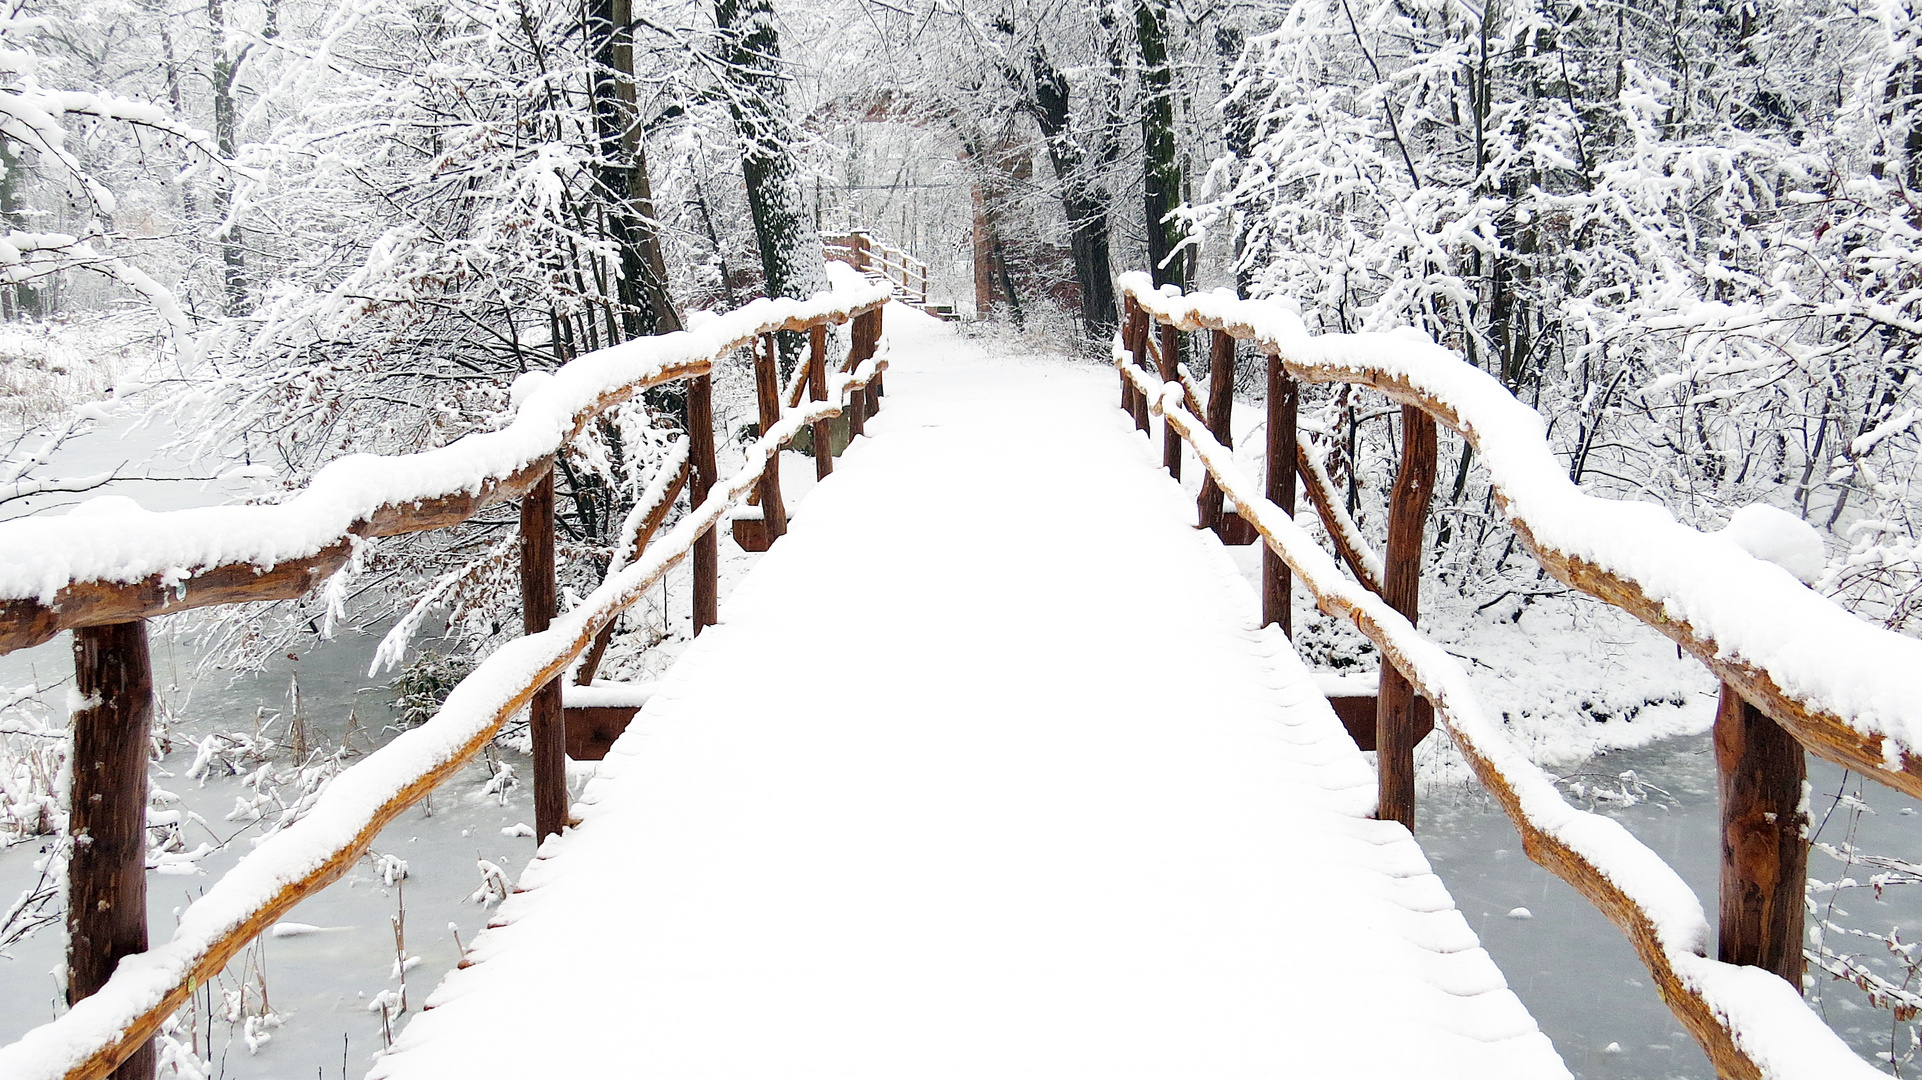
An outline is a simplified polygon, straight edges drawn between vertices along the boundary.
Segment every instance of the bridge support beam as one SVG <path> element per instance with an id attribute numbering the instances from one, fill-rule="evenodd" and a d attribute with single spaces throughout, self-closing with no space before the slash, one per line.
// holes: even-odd
<path id="1" fill-rule="evenodd" d="M 1267 359 L 1267 399 L 1265 496 L 1292 518 L 1296 507 L 1299 385 L 1287 373 L 1279 355 L 1268 355 Z M 1285 635 L 1292 639 L 1291 590 L 1291 571 L 1278 553 L 1264 543 L 1263 550 L 1262 602 L 1264 623 L 1279 625 Z M 1228 336 L 1217 331 L 1219 338 Z"/>
<path id="2" fill-rule="evenodd" d="M 70 834 L 74 841 L 68 868 L 67 934 L 67 996 L 70 1005 L 99 991 L 122 958 L 148 948 L 145 853 L 150 727 L 153 705 L 151 662 L 144 620 L 75 629 L 73 639 L 77 691 L 85 704 L 73 713 Z M 151 1040 L 115 1068 L 114 1080 L 152 1080 L 157 1065 Z"/>
<path id="3" fill-rule="evenodd" d="M 555 568 L 555 489 L 553 468 L 549 469 L 520 502 L 520 550 L 524 632 L 530 635 L 547 630 L 557 611 L 558 601 Z M 557 678 L 538 688 L 529 705 L 537 843 L 559 833 L 566 824 L 568 805 L 565 770 L 566 748 L 561 679 Z"/>
<path id="4" fill-rule="evenodd" d="M 1718 955 L 1723 962 L 1763 968 L 1785 979 L 1800 992 L 1803 969 L 1804 902 L 1808 849 L 1803 793 L 1806 772 L 1805 751 L 1792 735 L 1744 699 L 1734 687 L 1723 684 L 1714 733 L 1721 805 L 1720 909 Z"/>
<path id="5" fill-rule="evenodd" d="M 1384 599 L 1412 623 L 1417 622 L 1424 529 L 1435 482 L 1437 445 L 1434 420 L 1417 406 L 1402 407 L 1403 438 L 1402 459 L 1392 496 L 1385 563 Z M 1377 818 L 1399 821 L 1412 831 L 1415 819 L 1414 748 L 1418 740 L 1413 688 L 1407 679 L 1386 659 L 1381 666 L 1377 706 L 1377 757 L 1379 796 Z"/>

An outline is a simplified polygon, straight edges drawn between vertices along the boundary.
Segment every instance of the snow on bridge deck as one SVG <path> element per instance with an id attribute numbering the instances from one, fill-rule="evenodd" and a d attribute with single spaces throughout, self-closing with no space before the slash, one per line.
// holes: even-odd
<path id="1" fill-rule="evenodd" d="M 1372 820 L 1374 776 L 1283 637 L 1257 627 L 1257 599 L 1119 409 L 1109 368 L 984 356 L 926 318 L 892 309 L 888 402 L 869 433 L 794 511 L 792 528 L 739 586 L 610 755 L 583 797 L 581 827 L 547 844 L 461 970 L 450 975 L 372 1075 L 393 1080 L 619 1075 L 742 1080 L 1067 1077 L 1462 1077 L 1568 1076 L 1402 827 Z"/>

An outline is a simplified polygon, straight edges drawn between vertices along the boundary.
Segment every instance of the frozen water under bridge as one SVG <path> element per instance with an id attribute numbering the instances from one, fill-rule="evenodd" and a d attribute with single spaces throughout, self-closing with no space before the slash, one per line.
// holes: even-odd
<path id="1" fill-rule="evenodd" d="M 23 521 L 0 528 L 0 645 L 12 649 L 73 630 L 82 701 L 75 717 L 74 852 L 70 1012 L 0 1051 L 0 1077 L 151 1076 L 151 1036 L 163 1019 L 255 935 L 358 858 L 381 825 L 451 775 L 524 708 L 532 715 L 541 846 L 514 893 L 371 1074 L 384 1080 L 541 1076 L 860 1077 L 1561 1077 L 1569 1074 L 1432 873 L 1413 835 L 1412 748 L 1434 718 L 1522 831 L 1530 855 L 1585 892 L 1633 941 L 1669 1005 L 1727 1077 L 1876 1076 L 1799 1000 L 1802 747 L 1916 794 L 1917 644 L 1861 624 L 1734 544 L 1573 491 L 1541 440 L 1540 419 L 1456 356 L 1406 334 L 1310 338 L 1279 309 L 1214 295 L 1181 297 L 1130 274 L 1114 367 L 986 354 L 931 317 L 889 305 L 889 285 L 837 273 L 835 290 L 808 301 L 762 301 L 678 335 L 614 347 L 519 388 L 512 425 L 416 456 L 342 461 L 289 503 L 112 519 Z M 142 619 L 184 607 L 299 595 L 326 582 L 363 539 L 446 526 L 510 498 L 521 502 L 528 634 L 490 657 L 432 719 L 339 776 L 302 820 L 271 837 L 183 913 L 173 939 L 148 948 L 139 853 L 150 676 Z M 1610 820 L 1573 809 L 1483 713 L 1456 662 L 1414 628 L 1414 599 L 1438 420 L 1475 441 L 1510 519 L 1547 570 L 1662 627 L 1723 678 L 1724 871 L 1719 942 L 1681 878 Z M 598 591 L 554 612 L 552 459 L 594 416 L 651 385 L 688 384 L 688 438 L 629 516 L 623 551 Z M 616 618 L 683 559 L 692 562 L 698 638 L 626 724 L 577 803 L 566 803 L 564 698 L 618 705 L 618 687 L 561 692 Z M 1328 497 L 1317 459 L 1295 444 L 1292 409 L 1299 379 L 1364 383 L 1403 403 L 1404 450 L 1385 551 L 1376 554 Z M 1373 638 L 1387 659 L 1378 693 L 1341 717 L 1288 643 L 1286 604 L 1296 585 Z M 763 436 L 733 477 L 716 473 L 709 371 L 718 357 L 753 349 Z M 1238 340 L 1253 342 L 1269 363 L 1267 474 L 1256 484 L 1223 445 Z M 806 431 L 821 482 L 788 507 L 775 451 Z M 717 542 L 728 524 L 744 546 L 767 551 L 725 599 L 717 595 Z M 807 333 L 810 361 L 782 388 L 774 334 Z M 1297 479 L 1319 511 L 1339 562 L 1293 521 Z M 1264 545 L 1260 589 L 1241 578 L 1223 542 Z M 1183 334 L 1203 330 L 1207 366 L 1199 380 L 1181 363 Z M 1206 473 L 1200 504 L 1173 479 L 1185 465 Z M 845 358 L 830 357 L 831 325 L 853 323 Z M 835 417 L 855 436 L 836 458 Z M 1758 608 L 1791 631 L 1757 631 Z"/>

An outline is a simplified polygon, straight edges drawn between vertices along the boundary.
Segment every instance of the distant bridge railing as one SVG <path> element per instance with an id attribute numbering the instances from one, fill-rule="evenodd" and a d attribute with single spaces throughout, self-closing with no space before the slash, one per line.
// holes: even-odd
<path id="1" fill-rule="evenodd" d="M 1528 856 L 1581 891 L 1627 935 L 1656 981 L 1658 993 L 1704 1048 L 1721 1077 L 1826 1079 L 1883 1076 L 1851 1051 L 1805 1004 L 1800 993 L 1806 856 L 1803 748 L 1911 796 L 1922 797 L 1922 642 L 1862 622 L 1770 563 L 1676 521 L 1662 508 L 1583 495 L 1549 449 L 1544 421 L 1490 376 L 1416 332 L 1310 335 L 1299 318 L 1277 304 L 1240 300 L 1226 292 L 1184 295 L 1133 272 L 1118 280 L 1127 310 L 1114 347 L 1123 407 L 1145 433 L 1152 414 L 1164 418 L 1163 464 L 1179 477 L 1184 441 L 1206 468 L 1200 518 L 1227 534 L 1223 494 L 1265 543 L 1262 585 L 1264 620 L 1287 628 L 1291 576 L 1299 576 L 1325 612 L 1342 615 L 1378 646 L 1384 659 L 1372 725 L 1379 772 L 1379 816 L 1414 826 L 1414 765 L 1423 701 L 1519 830 Z M 1415 628 L 1423 529 L 1434 482 L 1437 420 L 1472 443 L 1510 525 L 1552 576 L 1636 615 L 1704 662 L 1723 684 L 1714 740 L 1723 798 L 1719 954 L 1710 958 L 1710 928 L 1700 901 L 1677 873 L 1612 819 L 1573 808 L 1483 709 L 1460 662 Z M 1296 443 L 1299 381 L 1347 383 L 1375 388 L 1402 405 L 1403 450 L 1391 501 L 1386 549 L 1378 564 L 1328 493 L 1317 462 Z M 1259 486 L 1234 464 L 1228 423 L 1237 339 L 1252 342 L 1267 358 L 1266 479 Z M 1298 462 L 1302 479 L 1354 576 L 1350 577 L 1293 519 Z M 1182 332 L 1210 332 L 1209 401 L 1178 360 Z"/>
<path id="2" fill-rule="evenodd" d="M 856 230 L 845 235 L 823 237 L 824 252 L 828 259 L 843 262 L 861 271 L 879 274 L 895 285 L 903 297 L 924 307 L 928 301 L 928 265 L 906 252 L 881 241 L 864 230 Z"/>
<path id="3" fill-rule="evenodd" d="M 299 495 L 282 504 L 19 520 L 0 525 L 0 654 L 73 630 L 80 709 L 75 710 L 70 832 L 90 839 L 74 846 L 69 866 L 69 1011 L 0 1050 L 0 1076 L 10 1080 L 136 1080 L 154 1075 L 153 1036 L 168 1017 L 295 904 L 338 878 L 362 856 L 382 827 L 458 771 L 523 707 L 531 717 L 537 831 L 542 838 L 561 831 L 567 812 L 561 679 L 579 658 L 578 681 L 588 682 L 618 618 L 691 553 L 695 633 L 718 620 L 718 525 L 751 490 L 781 525 L 777 451 L 810 426 L 819 474 L 833 468 L 826 422 L 845 413 L 856 433 L 879 406 L 885 358 L 878 347 L 887 288 L 866 282 L 801 300 L 757 300 L 691 331 L 629 341 L 581 357 L 536 382 L 507 427 L 409 456 L 356 455 L 330 464 Z M 334 777 L 304 816 L 266 838 L 184 910 L 171 940 L 147 949 L 145 886 L 148 724 L 154 707 L 145 618 L 197 607 L 299 597 L 342 567 L 362 540 L 457 525 L 488 505 L 520 499 L 522 586 L 527 635 L 503 645 L 453 690 L 438 714 Z M 613 567 L 601 585 L 566 614 L 556 614 L 553 466 L 557 455 L 601 414 L 647 389 L 673 381 L 686 385 L 688 430 L 625 522 Z M 761 436 L 747 448 L 748 466 L 726 480 L 717 475 L 711 373 L 718 359 L 743 346 L 753 347 Z M 783 409 L 774 334 L 806 332 L 811 349 Z M 830 371 L 827 329 L 853 321 L 846 361 Z M 656 539 L 677 491 L 691 484 L 688 514 Z"/>

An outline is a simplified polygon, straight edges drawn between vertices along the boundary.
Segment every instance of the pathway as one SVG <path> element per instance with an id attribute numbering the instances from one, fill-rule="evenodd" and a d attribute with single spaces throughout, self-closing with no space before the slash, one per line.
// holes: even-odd
<path id="1" fill-rule="evenodd" d="M 986 356 L 931 319 L 892 310 L 887 405 L 829 478 L 793 509 L 793 527 L 723 604 L 721 617 L 676 666 L 585 793 L 582 827 L 547 845 L 497 919 L 373 1073 L 388 1080 L 634 1076 L 754 1080 L 1007 1078 L 1562 1077 L 1568 1074 L 1400 825 L 1371 821 L 1375 778 L 1284 639 L 1258 628 L 1256 598 L 1120 410 L 1109 368 Z"/>

